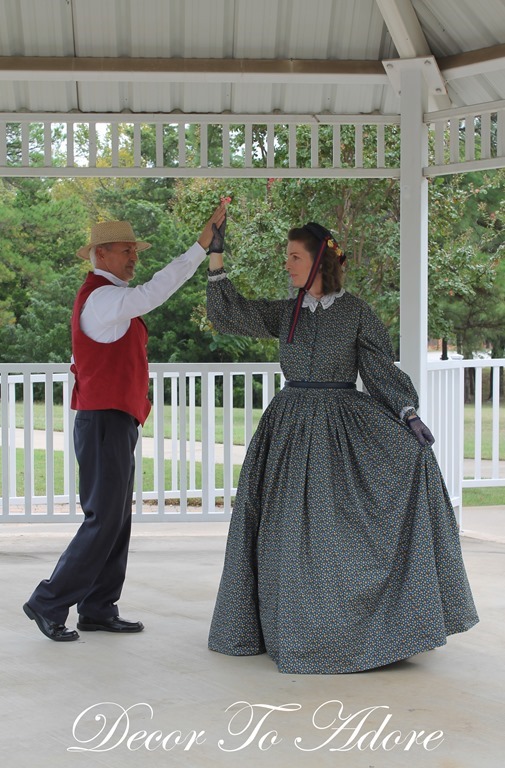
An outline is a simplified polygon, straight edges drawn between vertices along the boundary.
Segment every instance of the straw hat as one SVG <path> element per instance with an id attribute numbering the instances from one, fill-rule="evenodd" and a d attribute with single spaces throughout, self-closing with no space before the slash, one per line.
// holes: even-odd
<path id="1" fill-rule="evenodd" d="M 77 252 L 77 256 L 84 259 L 89 259 L 90 248 L 108 243 L 121 242 L 131 242 L 136 244 L 137 250 L 141 251 L 150 248 L 151 244 L 147 242 L 137 240 L 130 223 L 127 221 L 105 221 L 94 224 L 91 230 L 90 243 L 80 248 Z"/>

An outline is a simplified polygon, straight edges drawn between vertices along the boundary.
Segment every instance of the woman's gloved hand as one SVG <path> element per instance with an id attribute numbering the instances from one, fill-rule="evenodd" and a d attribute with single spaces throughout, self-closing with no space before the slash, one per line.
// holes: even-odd
<path id="1" fill-rule="evenodd" d="M 224 253 L 224 247 L 226 224 L 226 215 L 220 227 L 217 227 L 216 224 L 212 224 L 213 237 L 208 249 L 207 253 Z"/>
<path id="2" fill-rule="evenodd" d="M 419 416 L 415 415 L 407 419 L 407 424 L 414 433 L 419 443 L 423 446 L 429 446 L 434 445 L 435 439 L 429 429 L 422 421 Z"/>

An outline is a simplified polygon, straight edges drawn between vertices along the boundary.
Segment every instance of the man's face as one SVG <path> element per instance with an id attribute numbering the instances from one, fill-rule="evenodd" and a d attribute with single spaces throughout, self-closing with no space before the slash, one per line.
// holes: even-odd
<path id="1" fill-rule="evenodd" d="M 122 280 L 128 282 L 134 277 L 136 263 L 138 259 L 137 249 L 135 243 L 127 242 L 117 242 L 103 245 L 96 247 L 96 267 L 105 271 L 109 272 Z"/>

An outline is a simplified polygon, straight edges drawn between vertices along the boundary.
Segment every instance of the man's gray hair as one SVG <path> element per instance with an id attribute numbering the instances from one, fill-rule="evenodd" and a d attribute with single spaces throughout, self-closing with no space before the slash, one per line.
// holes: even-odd
<path id="1" fill-rule="evenodd" d="M 96 269 L 96 246 L 94 246 L 90 248 L 89 253 L 89 259 L 94 269 L 95 267 Z"/>

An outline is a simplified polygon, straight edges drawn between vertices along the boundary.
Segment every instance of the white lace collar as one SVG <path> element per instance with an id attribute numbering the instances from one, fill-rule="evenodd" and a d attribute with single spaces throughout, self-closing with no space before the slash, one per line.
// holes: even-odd
<path id="1" fill-rule="evenodd" d="M 306 293 L 303 300 L 302 307 L 304 308 L 308 307 L 314 313 L 320 303 L 323 309 L 327 309 L 334 303 L 335 299 L 340 298 L 344 295 L 345 291 L 343 288 L 338 292 L 323 295 L 319 300 L 309 293 Z"/>

